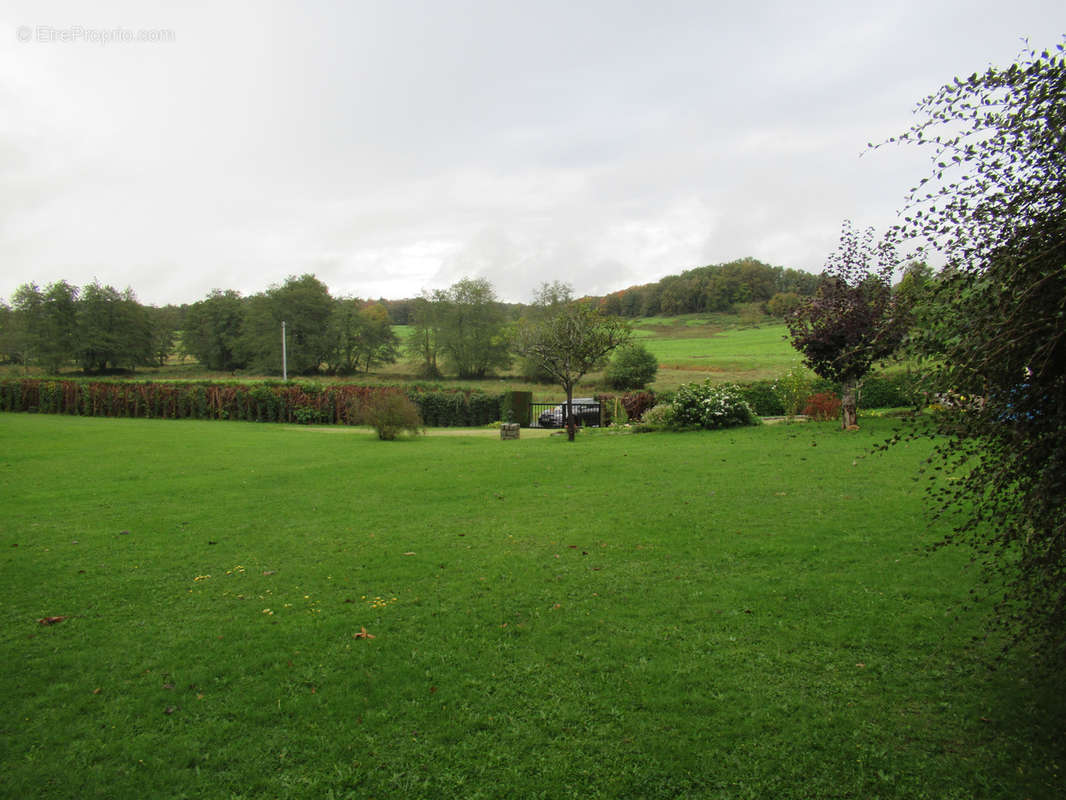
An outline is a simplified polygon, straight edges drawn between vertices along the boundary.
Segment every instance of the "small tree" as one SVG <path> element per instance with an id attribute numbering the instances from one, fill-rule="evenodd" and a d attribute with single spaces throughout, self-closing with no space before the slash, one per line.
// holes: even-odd
<path id="1" fill-rule="evenodd" d="M 632 343 L 618 349 L 607 368 L 605 376 L 607 382 L 611 387 L 619 390 L 634 389 L 642 389 L 655 378 L 658 370 L 658 362 L 654 355 L 641 343 Z"/>
<path id="2" fill-rule="evenodd" d="M 574 301 L 573 289 L 569 284 L 559 281 L 541 283 L 534 292 L 533 303 L 523 309 L 522 316 L 526 321 L 539 321 L 549 317 L 567 304 Z M 528 382 L 551 384 L 556 382 L 555 377 L 546 371 L 540 363 L 533 359 L 519 356 L 517 366 L 518 374 Z"/>
<path id="3" fill-rule="evenodd" d="M 791 343 L 804 357 L 804 363 L 819 376 L 842 384 L 842 427 L 847 430 L 857 424 L 857 392 L 861 381 L 875 362 L 888 356 L 896 349 L 903 334 L 901 320 L 896 319 L 891 287 L 891 278 L 897 262 L 894 249 L 886 240 L 875 245 L 873 229 L 869 229 L 860 237 L 845 220 L 838 250 L 830 256 L 816 295 L 798 308 L 788 320 Z"/>
<path id="4" fill-rule="evenodd" d="M 524 319 L 518 325 L 513 338 L 513 349 L 518 355 L 531 359 L 541 366 L 566 391 L 566 416 L 569 441 L 574 441 L 575 425 L 571 408 L 574 387 L 586 373 L 602 364 L 605 358 L 617 347 L 627 342 L 630 336 L 629 325 L 616 317 L 605 315 L 587 302 L 577 301 L 560 306 L 551 314 L 536 320 Z"/>

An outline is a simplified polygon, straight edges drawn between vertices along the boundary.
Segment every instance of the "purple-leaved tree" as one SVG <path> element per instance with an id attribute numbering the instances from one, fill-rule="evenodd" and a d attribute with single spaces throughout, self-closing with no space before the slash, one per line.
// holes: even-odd
<path id="1" fill-rule="evenodd" d="M 857 426 L 857 393 L 862 380 L 875 362 L 889 356 L 900 343 L 905 325 L 893 302 L 891 279 L 898 262 L 894 248 L 884 240 L 876 242 L 872 227 L 859 235 L 847 220 L 843 224 L 839 248 L 829 258 L 816 294 L 792 313 L 788 320 L 791 343 L 804 357 L 804 363 L 820 377 L 841 383 L 842 389 L 842 427 L 846 430 Z"/>

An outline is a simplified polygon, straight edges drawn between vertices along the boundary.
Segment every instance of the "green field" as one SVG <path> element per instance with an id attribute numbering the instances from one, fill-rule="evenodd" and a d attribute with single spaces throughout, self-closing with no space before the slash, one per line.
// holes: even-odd
<path id="1" fill-rule="evenodd" d="M 787 327 L 771 318 L 761 318 L 753 324 L 742 324 L 741 316 L 734 314 L 715 314 L 644 318 L 633 321 L 634 340 L 644 345 L 659 360 L 660 372 L 652 388 L 660 390 L 675 389 L 682 383 L 705 380 L 743 382 L 776 378 L 792 367 L 801 363 L 801 358 L 786 339 Z M 523 383 L 510 376 L 504 379 L 509 388 L 531 389 L 539 400 L 561 399 L 560 389 Z M 606 389 L 600 373 L 592 373 L 587 377 L 577 394 L 588 394 Z M 408 377 L 410 365 L 398 364 L 381 369 L 382 376 Z M 500 377 L 483 381 L 463 381 L 490 391 L 499 391 Z M 402 338 L 411 330 L 405 326 L 394 326 Z"/>
<path id="2" fill-rule="evenodd" d="M 756 328 L 732 329 L 705 336 L 668 337 L 662 336 L 640 339 L 659 361 L 661 369 L 669 369 L 724 374 L 731 380 L 743 381 L 775 378 L 801 363 L 801 357 L 788 343 L 785 337 L 787 330 L 783 324 Z"/>
<path id="3" fill-rule="evenodd" d="M 853 435 L 815 424 L 687 434 L 617 435 L 584 431 L 573 445 L 549 436 L 504 443 L 487 431 L 382 443 L 366 430 L 0 414 L 0 574 L 5 598 L 0 610 L 0 795 L 5 797 L 700 798 L 1012 798 L 1061 796 L 1063 697 L 1036 689 L 1019 663 L 988 671 L 994 642 L 974 643 L 981 616 L 963 608 L 976 577 L 962 550 L 922 551 L 939 533 L 928 529 L 914 472 L 927 447 L 917 444 L 867 456 L 890 428 L 874 419 Z"/>

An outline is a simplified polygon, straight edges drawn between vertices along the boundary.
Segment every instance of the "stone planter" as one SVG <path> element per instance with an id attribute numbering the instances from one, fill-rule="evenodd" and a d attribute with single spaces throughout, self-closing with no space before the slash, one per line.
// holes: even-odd
<path id="1" fill-rule="evenodd" d="M 514 439 L 520 439 L 520 425 L 517 423 L 502 423 L 500 427 L 500 436 L 501 440 Z"/>

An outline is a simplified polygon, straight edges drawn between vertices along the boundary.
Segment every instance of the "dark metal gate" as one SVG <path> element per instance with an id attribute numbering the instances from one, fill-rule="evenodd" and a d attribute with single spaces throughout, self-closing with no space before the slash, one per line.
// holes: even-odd
<path id="1" fill-rule="evenodd" d="M 530 403 L 530 419 L 527 427 L 536 428 L 565 428 L 565 403 Z M 580 403 L 576 399 L 572 405 L 572 412 L 578 426 L 595 427 L 601 426 L 602 411 L 600 402 L 581 399 Z"/>

